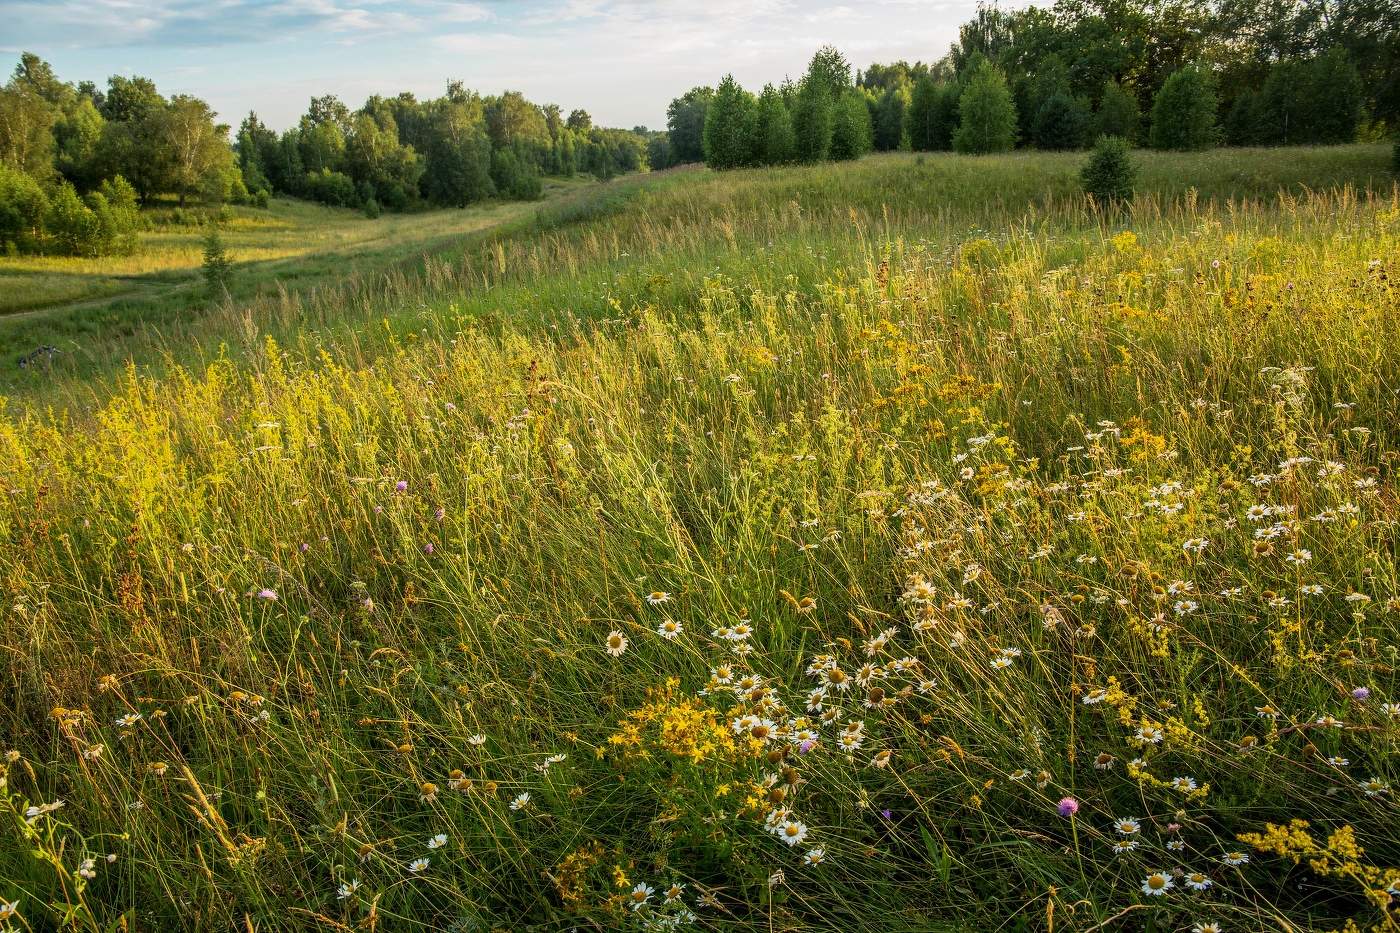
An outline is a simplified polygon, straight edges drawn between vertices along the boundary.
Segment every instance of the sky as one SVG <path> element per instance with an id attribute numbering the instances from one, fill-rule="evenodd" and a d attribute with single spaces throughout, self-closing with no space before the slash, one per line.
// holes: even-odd
<path id="1" fill-rule="evenodd" d="M 667 103 L 693 85 L 714 85 L 726 71 L 751 89 L 802 73 L 811 54 L 823 44 L 834 44 L 857 67 L 900 59 L 932 61 L 942 56 L 976 6 L 971 0 L 526 0 L 0 0 L 0 66 L 7 70 L 23 49 L 49 60 L 64 81 L 93 80 L 101 86 L 112 73 L 152 77 L 163 94 L 188 93 L 208 100 L 224 122 L 236 124 L 250 108 L 278 130 L 294 124 L 312 96 L 333 92 L 354 108 L 375 92 L 390 96 L 406 89 L 422 98 L 439 96 L 451 78 L 485 94 L 519 89 L 532 101 L 588 110 L 598 125 L 664 128 Z"/>

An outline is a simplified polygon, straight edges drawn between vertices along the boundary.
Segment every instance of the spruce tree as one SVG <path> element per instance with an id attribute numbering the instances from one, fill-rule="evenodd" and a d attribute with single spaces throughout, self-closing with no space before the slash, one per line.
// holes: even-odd
<path id="1" fill-rule="evenodd" d="M 1064 93 L 1054 93 L 1045 99 L 1035 117 L 1032 129 L 1034 142 L 1038 148 L 1046 150 L 1065 150 L 1083 148 L 1089 117 L 1086 106 Z"/>
<path id="2" fill-rule="evenodd" d="M 1014 147 L 1017 129 L 1017 111 L 1004 75 L 986 60 L 977 64 L 959 98 L 959 124 L 953 139 L 953 147 L 960 153 L 987 153 L 1007 151 Z"/>
<path id="3" fill-rule="evenodd" d="M 1151 117 L 1150 143 L 1153 148 L 1165 150 L 1200 150 L 1214 146 L 1217 140 L 1216 121 L 1217 99 L 1214 77 L 1201 66 L 1191 65 L 1172 73 L 1158 92 L 1154 101 Z"/>
<path id="4" fill-rule="evenodd" d="M 1083 188 L 1099 206 L 1104 207 L 1126 204 L 1132 199 L 1136 170 L 1130 158 L 1128 143 L 1120 137 L 1100 136 L 1089 158 L 1081 169 L 1080 177 Z"/>

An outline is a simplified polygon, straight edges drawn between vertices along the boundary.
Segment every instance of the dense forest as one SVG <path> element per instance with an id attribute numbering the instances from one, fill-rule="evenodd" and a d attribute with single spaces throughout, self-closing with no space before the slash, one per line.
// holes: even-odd
<path id="1" fill-rule="evenodd" d="M 804 76 L 751 93 L 727 76 L 714 88 L 697 87 L 671 102 L 668 112 L 669 144 L 675 161 L 704 160 L 716 168 L 854 158 L 870 150 L 1006 151 L 1019 145 L 1045 150 L 1079 149 L 1103 134 L 1162 149 L 1199 149 L 1217 145 L 1333 144 L 1380 138 L 1400 124 L 1400 4 L 1385 0 L 1059 0 L 1052 6 L 1010 11 L 982 5 L 946 55 L 933 62 L 874 64 L 853 74 L 847 59 L 828 46 L 817 53 Z"/>
<path id="2" fill-rule="evenodd" d="M 647 168 L 649 151 L 669 163 L 663 134 L 595 127 L 588 112 L 578 108 L 565 116 L 557 105 L 535 106 L 516 91 L 484 97 L 453 81 L 441 98 L 420 101 L 407 92 L 392 98 L 374 96 L 356 111 L 331 95 L 314 98 L 296 126 L 278 134 L 250 111 L 234 136 L 205 102 L 189 95 L 163 96 L 150 79 L 115 75 L 103 90 L 91 82 L 62 82 L 39 56 L 26 52 L 0 92 L 0 252 L 45 252 L 68 255 L 95 255 L 133 250 L 141 205 L 166 196 L 179 202 L 265 204 L 272 195 L 289 195 L 365 211 L 367 215 L 432 206 L 459 207 L 488 198 L 531 199 L 541 196 L 542 176 L 587 173 L 603 178 Z"/>

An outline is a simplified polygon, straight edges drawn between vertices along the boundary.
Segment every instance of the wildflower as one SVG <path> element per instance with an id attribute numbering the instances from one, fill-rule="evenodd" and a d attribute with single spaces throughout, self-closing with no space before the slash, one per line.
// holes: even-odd
<path id="1" fill-rule="evenodd" d="M 439 833 L 428 839 L 426 845 L 429 850 L 433 850 L 444 847 L 449 839 L 445 833 Z"/>
<path id="2" fill-rule="evenodd" d="M 778 837 L 789 846 L 795 846 L 801 843 L 807 838 L 809 830 L 807 826 L 799 821 L 789 819 L 783 821 L 779 826 L 777 833 Z"/>
<path id="3" fill-rule="evenodd" d="M 656 591 L 648 594 L 645 598 L 646 602 L 650 605 L 655 606 L 663 604 L 671 600 L 671 594 L 660 591 Z"/>
<path id="4" fill-rule="evenodd" d="M 1201 872 L 1188 872 L 1184 877 L 1184 884 L 1193 891 L 1202 892 L 1206 890 L 1212 886 L 1213 882 L 1208 876 Z"/>
<path id="5" fill-rule="evenodd" d="M 664 905 L 670 905 L 679 903 L 684 890 L 684 884 L 677 882 L 673 882 L 668 888 L 664 894 Z"/>
<path id="6" fill-rule="evenodd" d="M 1195 779 L 1190 777 L 1175 777 L 1171 779 L 1170 784 L 1173 789 L 1185 793 L 1193 792 L 1198 789 L 1198 785 Z"/>
<path id="7" fill-rule="evenodd" d="M 1227 865 L 1234 866 L 1238 866 L 1246 864 L 1250 861 L 1248 854 L 1238 851 L 1232 851 L 1225 854 L 1222 858 L 1222 862 Z"/>
<path id="8" fill-rule="evenodd" d="M 1182 546 L 1184 552 L 1199 554 L 1203 552 L 1209 544 L 1209 539 L 1203 538 L 1191 538 L 1184 542 Z"/>
<path id="9" fill-rule="evenodd" d="M 344 900 L 348 899 L 354 895 L 360 886 L 359 880 L 351 879 L 351 881 L 340 883 L 337 893 L 337 899 Z"/>
<path id="10" fill-rule="evenodd" d="M 1137 729 L 1135 733 L 1135 737 L 1139 742 L 1151 744 L 1157 744 L 1163 742 L 1164 734 L 1160 728 L 1152 726 L 1144 726 Z"/>
<path id="11" fill-rule="evenodd" d="M 1223 928 L 1221 924 L 1215 921 L 1203 921 L 1195 924 L 1192 928 L 1192 933 L 1223 933 Z"/>
<path id="12" fill-rule="evenodd" d="M 1029 779 L 1032 773 L 1027 769 L 1022 768 L 1012 772 L 1008 776 L 1009 779 L 1014 782 L 1021 782 Z"/>
<path id="13" fill-rule="evenodd" d="M 121 728 L 128 728 L 134 725 L 143 718 L 140 713 L 132 712 L 124 715 L 118 718 L 114 721 L 115 725 Z"/>
<path id="14" fill-rule="evenodd" d="M 1114 840 L 1111 847 L 1114 854 L 1117 855 L 1126 854 L 1136 849 L 1139 845 L 1139 840 L 1130 838 Z"/>
<path id="15" fill-rule="evenodd" d="M 468 737 L 467 741 L 471 746 L 479 747 L 485 744 L 488 738 L 483 734 L 478 733 Z"/>
<path id="16" fill-rule="evenodd" d="M 100 758 L 105 750 L 104 744 L 96 744 L 88 747 L 82 753 L 83 758 L 90 761 L 94 761 Z"/>
<path id="17" fill-rule="evenodd" d="M 825 858 L 825 852 L 824 848 L 819 846 L 808 850 L 803 857 L 804 863 L 809 866 L 815 866 L 821 863 Z"/>
<path id="18" fill-rule="evenodd" d="M 518 811 L 526 809 L 529 805 L 531 800 L 531 794 L 528 792 L 523 792 L 518 795 L 510 802 L 509 807 L 512 811 Z"/>
<path id="19" fill-rule="evenodd" d="M 668 619 L 661 622 L 657 628 L 657 633 L 667 640 L 675 640 L 682 632 L 682 624 L 674 620 Z"/>
<path id="20" fill-rule="evenodd" d="M 999 670 L 1011 667 L 1014 663 L 1013 659 L 1004 655 L 1000 655 L 991 662 L 992 667 Z"/>
<path id="21" fill-rule="evenodd" d="M 1353 689 L 1350 694 L 1355 700 L 1363 701 L 1370 697 L 1370 691 L 1367 687 L 1361 686 Z"/>
<path id="22" fill-rule="evenodd" d="M 1120 835 L 1131 836 L 1140 832 L 1141 826 L 1138 820 L 1134 818 L 1121 818 L 1114 821 L 1114 828 Z"/>
<path id="23" fill-rule="evenodd" d="M 1156 871 L 1142 879 L 1142 894 L 1146 894 L 1150 897 L 1159 897 L 1176 887 L 1176 883 L 1166 871 Z"/>
<path id="24" fill-rule="evenodd" d="M 276 591 L 270 588 L 262 588 L 256 594 L 257 598 L 269 601 L 276 601 L 278 598 Z"/>
<path id="25" fill-rule="evenodd" d="M 1311 551 L 1307 549 L 1301 548 L 1291 552 L 1285 557 L 1285 561 L 1295 565 L 1299 565 L 1311 561 L 1312 557 Z"/>
<path id="26" fill-rule="evenodd" d="M 1329 714 L 1321 716 L 1315 720 L 1315 724 L 1325 727 L 1334 728 L 1340 728 L 1344 724 L 1339 720 Z"/>
<path id="27" fill-rule="evenodd" d="M 1085 705 L 1095 705 L 1105 700 L 1107 696 L 1107 691 L 1102 688 L 1094 688 L 1086 693 L 1081 699 L 1081 703 Z"/>
<path id="28" fill-rule="evenodd" d="M 1165 847 L 1170 851 L 1184 851 L 1186 847 L 1185 841 L 1181 839 L 1168 840 Z"/>
<path id="29" fill-rule="evenodd" d="M 167 773 L 169 766 L 165 761 L 151 762 L 148 766 L 148 770 L 157 777 L 162 777 Z"/>
<path id="30" fill-rule="evenodd" d="M 1362 781 L 1358 782 L 1358 786 L 1361 788 L 1367 797 L 1376 797 L 1389 792 L 1390 788 L 1389 784 L 1374 776 Z"/>
<path id="31" fill-rule="evenodd" d="M 87 880 L 93 880 L 96 876 L 96 861 L 92 858 L 86 858 L 80 864 L 77 873 L 80 877 Z"/>
<path id="32" fill-rule="evenodd" d="M 620 657 L 625 651 L 628 645 L 628 640 L 620 631 L 614 630 L 609 633 L 606 642 L 606 647 L 607 653 L 613 657 Z"/>
<path id="33" fill-rule="evenodd" d="M 633 910 L 638 910 L 647 903 L 651 896 L 654 892 L 654 888 L 648 885 L 644 882 L 638 882 L 632 889 L 628 896 L 628 902 Z"/>
<path id="34" fill-rule="evenodd" d="M 431 860 L 427 857 L 420 857 L 411 861 L 407 867 L 409 872 L 416 874 L 420 873 L 427 869 Z"/>
<path id="35" fill-rule="evenodd" d="M 1057 811 L 1063 817 L 1071 817 L 1078 812 L 1080 806 L 1077 800 L 1072 797 L 1064 797 L 1057 803 Z"/>
<path id="36" fill-rule="evenodd" d="M 420 802 L 432 803 L 436 800 L 438 789 L 437 785 L 431 782 L 424 782 L 420 787 Z"/>
<path id="37" fill-rule="evenodd" d="M 1157 871 L 1149 874 L 1144 880 L 1141 886 L 1142 892 L 1149 896 L 1160 896 L 1176 886 L 1169 873 L 1162 871 Z"/>
<path id="38" fill-rule="evenodd" d="M 1339 756 L 1330 756 L 1327 760 L 1329 765 L 1336 767 L 1347 767 L 1350 763 L 1349 759 Z"/>

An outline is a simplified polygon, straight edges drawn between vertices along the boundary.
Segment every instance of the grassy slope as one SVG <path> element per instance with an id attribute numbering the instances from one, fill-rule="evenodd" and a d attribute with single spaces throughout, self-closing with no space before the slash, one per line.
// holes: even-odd
<path id="1" fill-rule="evenodd" d="M 40 345 L 56 345 L 72 359 L 59 369 L 84 379 L 107 372 L 130 352 L 148 361 L 150 348 L 161 344 L 169 328 L 201 320 L 211 304 L 205 296 L 201 271 L 204 229 L 199 210 L 185 212 L 188 222 L 176 223 L 173 208 L 161 207 L 145 213 L 151 227 L 140 235 L 141 250 L 133 256 L 80 259 L 57 257 L 0 257 L 0 358 L 14 358 Z M 371 222 L 356 212 L 281 198 L 267 210 L 234 207 L 221 232 L 237 269 L 230 283 L 229 303 L 236 309 L 263 301 L 283 301 L 288 291 L 294 295 L 374 277 L 421 261 L 421 256 L 459 249 L 465 238 L 484 230 L 529 219 L 556 203 L 598 196 L 588 191 L 596 185 L 581 179 L 550 179 L 543 203 L 495 202 L 463 210 L 441 210 L 411 214 L 387 214 Z M 636 178 L 620 181 L 619 188 L 639 183 Z"/>
<path id="2" fill-rule="evenodd" d="M 246 330 L 233 363 L 127 383 L 77 421 L 17 412 L 0 427 L 4 468 L 1 726 L 20 754 L 7 776 L 17 807 L 61 797 L 68 805 L 0 849 L 0 899 L 21 895 L 37 924 L 51 902 L 108 920 L 130 905 L 142 925 L 434 928 L 479 925 L 624 928 L 630 885 L 682 883 L 710 929 L 1014 929 L 1088 929 L 1120 913 L 1141 929 L 1182 930 L 1213 916 L 1235 929 L 1328 928 L 1353 915 L 1369 923 L 1400 852 L 1394 791 L 1367 797 L 1358 780 L 1394 784 L 1397 612 L 1394 397 L 1400 381 L 1394 272 L 1400 262 L 1400 214 L 1379 147 L 1144 157 L 1144 195 L 1132 219 L 1101 223 L 1072 198 L 1073 157 L 870 159 L 858 165 L 690 177 L 517 231 L 373 288 L 200 320 L 190 337 Z M 826 701 L 844 715 L 808 754 L 735 736 L 731 719 L 801 717 L 817 655 L 867 683 Z M 1316 842 L 1349 825 L 1368 851 L 1305 852 L 1304 837 L 1237 838 L 1294 817 L 1310 820 Z M 1148 899 L 1138 889 L 1151 870 L 1203 870 L 1213 888 Z M 811 835 L 791 850 L 762 830 L 779 795 Z M 764 677 L 772 696 L 709 682 L 723 664 Z M 1114 816 L 1142 821 L 1140 849 L 1115 856 Z M 113 851 L 90 885 L 69 877 L 82 855 Z M 747 654 L 713 630 L 752 618 Z M 1269 847 L 1319 859 L 1320 874 L 1296 869 Z M 864 722 L 854 756 L 838 750 L 849 720 Z M 611 630 L 632 642 L 619 659 L 603 651 Z M 1082 804 L 1073 824 L 1054 812 L 1065 794 Z M 1253 855 L 1242 869 L 1220 862 L 1234 849 Z M 655 631 L 668 618 L 684 628 L 674 642 Z"/>

